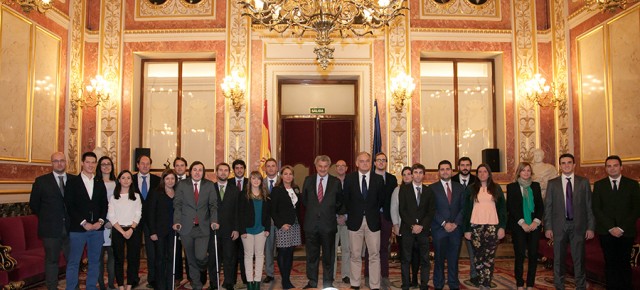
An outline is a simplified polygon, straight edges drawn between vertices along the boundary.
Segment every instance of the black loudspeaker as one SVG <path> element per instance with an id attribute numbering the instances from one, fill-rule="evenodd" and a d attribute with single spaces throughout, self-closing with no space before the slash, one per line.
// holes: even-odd
<path id="1" fill-rule="evenodd" d="M 482 151 L 482 162 L 486 164 L 490 167 L 492 172 L 499 172 L 501 171 L 500 164 L 499 149 L 495 148 L 488 148 L 483 150 Z"/>
<path id="2" fill-rule="evenodd" d="M 137 161 L 140 157 L 141 156 L 147 156 L 151 159 L 150 148 L 136 148 L 134 152 L 133 167 L 136 172 L 138 171 L 137 162 Z"/>

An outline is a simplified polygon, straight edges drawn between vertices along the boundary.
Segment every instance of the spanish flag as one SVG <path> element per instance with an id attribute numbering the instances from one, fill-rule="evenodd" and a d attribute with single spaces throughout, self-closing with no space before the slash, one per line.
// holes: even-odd
<path id="1" fill-rule="evenodd" d="M 264 176 L 264 169 L 263 171 L 265 161 L 271 157 L 269 129 L 268 113 L 267 106 L 267 100 L 264 100 L 263 124 L 262 125 L 262 137 L 260 151 L 260 171 L 262 171 Z"/>

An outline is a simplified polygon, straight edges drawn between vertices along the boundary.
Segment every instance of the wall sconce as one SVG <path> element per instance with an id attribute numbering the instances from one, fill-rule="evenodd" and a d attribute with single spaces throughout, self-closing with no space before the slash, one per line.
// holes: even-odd
<path id="1" fill-rule="evenodd" d="M 77 106 L 82 108 L 87 107 L 96 107 L 102 103 L 106 103 L 110 100 L 110 95 L 109 82 L 100 75 L 97 75 L 96 77 L 90 80 L 90 84 L 86 86 L 85 94 L 80 90 L 77 98 L 72 99 L 72 102 Z"/>
<path id="2" fill-rule="evenodd" d="M 617 9 L 621 9 L 621 10 L 625 8 L 627 4 L 627 0 L 585 0 L 585 6 L 590 10 L 599 10 L 603 13 L 606 11 L 612 13 L 616 12 Z"/>
<path id="3" fill-rule="evenodd" d="M 242 107 L 246 86 L 246 82 L 245 78 L 239 76 L 238 72 L 234 70 L 230 76 L 225 77 L 221 86 L 222 91 L 224 96 L 232 101 L 233 107 L 235 112 L 238 113 L 240 112 Z"/>
<path id="4" fill-rule="evenodd" d="M 553 85 L 553 83 L 549 84 L 546 83 L 546 79 L 538 73 L 533 76 L 535 77 L 525 82 L 525 94 L 528 100 L 542 107 L 556 107 L 564 103 L 564 99 L 556 96 L 556 90 Z"/>
<path id="5" fill-rule="evenodd" d="M 52 8 L 52 0 L 16 0 L 17 3 L 21 6 L 22 10 L 26 13 L 28 13 L 33 10 L 36 9 L 38 12 L 43 13 Z"/>
<path id="6" fill-rule="evenodd" d="M 403 72 L 402 72 L 395 77 L 391 79 L 391 83 L 390 90 L 391 91 L 396 112 L 401 112 L 404 105 L 404 101 L 410 99 L 416 86 L 412 77 Z"/>

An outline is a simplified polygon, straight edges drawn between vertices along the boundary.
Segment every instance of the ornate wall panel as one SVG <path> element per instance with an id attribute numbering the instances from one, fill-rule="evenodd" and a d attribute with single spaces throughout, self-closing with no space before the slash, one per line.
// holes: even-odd
<path id="1" fill-rule="evenodd" d="M 493 18 L 496 19 L 500 19 L 500 0 L 420 0 L 421 13 L 420 17 L 424 19 L 427 18 L 431 19 L 436 18 L 476 18 L 484 20 Z"/>
<path id="2" fill-rule="evenodd" d="M 114 160 L 118 160 L 119 154 L 118 130 L 120 113 L 122 62 L 123 30 L 123 20 L 124 2 L 117 0 L 103 0 L 101 10 L 99 49 L 99 72 L 111 85 L 111 98 L 108 102 L 99 107 L 98 114 L 98 126 L 100 131 L 98 138 L 96 147 L 102 147 L 105 153 Z"/>
<path id="3" fill-rule="evenodd" d="M 239 75 L 246 78 L 247 84 L 251 83 L 249 74 L 250 68 L 249 55 L 250 57 L 250 37 L 251 29 L 249 19 L 242 16 L 242 8 L 234 1 L 228 1 L 227 8 L 227 30 L 226 53 L 228 59 L 226 62 L 226 74 L 231 74 L 232 71 L 237 71 Z M 226 112 L 227 120 L 225 123 L 225 131 L 227 134 L 225 139 L 226 149 L 225 155 L 230 162 L 236 159 L 243 159 L 249 165 L 247 145 L 248 141 L 248 126 L 247 107 L 250 102 L 246 99 L 240 112 L 235 112 L 231 110 L 230 101 L 227 100 Z M 248 99 L 251 93 L 249 85 L 244 97 Z"/>
<path id="4" fill-rule="evenodd" d="M 136 20 L 154 20 L 179 19 L 183 20 L 190 19 L 215 19 L 215 0 L 136 0 Z"/>
<path id="5" fill-rule="evenodd" d="M 552 55 L 554 83 L 556 86 L 556 95 L 569 101 L 556 109 L 556 156 L 573 151 L 570 141 L 572 137 L 570 112 L 571 102 L 568 92 L 569 84 L 569 65 L 567 43 L 566 37 L 568 33 L 567 20 L 567 10 L 566 1 L 562 0 L 551 0 L 551 9 Z"/>
<path id="6" fill-rule="evenodd" d="M 516 162 L 521 161 L 530 160 L 532 156 L 530 151 L 537 146 L 537 134 L 536 105 L 526 100 L 523 96 L 525 82 L 537 72 L 537 46 L 535 16 L 535 0 L 514 0 L 513 5 L 514 55 L 515 59 L 514 63 L 515 67 L 515 81 L 516 103 L 515 107 L 517 115 L 517 157 Z"/>
<path id="7" fill-rule="evenodd" d="M 406 101 L 404 106 L 401 112 L 396 112 L 392 105 L 387 107 L 389 123 L 387 135 L 387 144 L 389 158 L 388 167 L 389 172 L 393 174 L 397 174 L 401 171 L 402 167 L 412 163 L 412 153 L 409 148 L 411 140 L 408 130 L 411 117 L 412 101 Z M 386 33 L 387 67 L 387 84 L 391 83 L 390 79 L 403 72 L 413 76 L 415 80 L 419 80 L 419 71 L 412 71 L 410 64 L 410 44 L 409 40 L 410 26 L 408 16 L 399 17 L 391 23 Z M 391 99 L 391 94 L 387 89 L 387 98 Z M 420 99 L 415 96 L 420 95 L 415 93 L 412 99 Z M 416 146 L 411 146 L 415 150 Z"/>
<path id="8" fill-rule="evenodd" d="M 84 30 L 86 1 L 80 0 L 71 0 L 70 4 L 71 8 L 70 15 L 70 29 L 69 33 L 70 37 L 69 46 L 70 63 L 69 80 L 70 87 L 69 100 L 77 98 L 82 92 L 83 82 Z M 79 131 L 81 118 L 79 108 L 71 102 L 66 106 L 71 109 L 69 114 L 68 125 L 69 130 L 67 144 L 68 171 L 74 173 L 78 172 L 79 158 Z"/>

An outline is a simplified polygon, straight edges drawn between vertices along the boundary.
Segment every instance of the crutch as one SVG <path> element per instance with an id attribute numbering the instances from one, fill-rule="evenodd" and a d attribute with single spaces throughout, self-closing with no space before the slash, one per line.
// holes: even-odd
<path id="1" fill-rule="evenodd" d="M 174 242 L 173 247 L 172 266 L 172 278 L 171 280 L 172 290 L 175 290 L 175 279 L 176 261 L 177 243 L 177 231 L 174 231 Z"/>
<path id="2" fill-rule="evenodd" d="M 217 237 L 217 230 L 214 230 L 214 241 L 215 253 L 216 269 L 217 281 L 217 285 L 218 289 L 222 289 L 220 287 L 220 283 L 219 268 L 220 270 L 218 256 Z"/>

